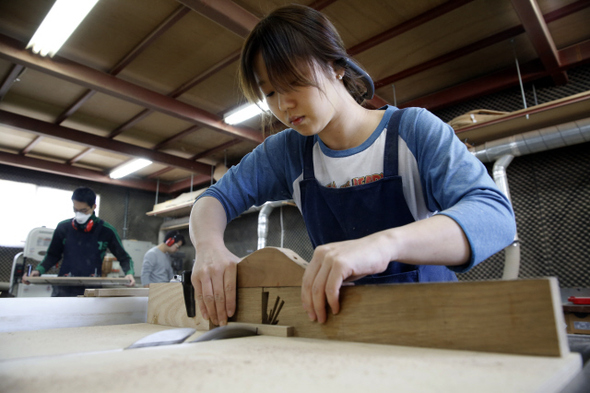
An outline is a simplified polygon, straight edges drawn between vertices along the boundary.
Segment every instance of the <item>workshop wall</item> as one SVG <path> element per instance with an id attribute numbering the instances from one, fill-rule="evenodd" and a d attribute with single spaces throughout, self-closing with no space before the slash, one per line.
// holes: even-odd
<path id="1" fill-rule="evenodd" d="M 146 212 L 151 211 L 155 202 L 155 193 L 151 192 L 110 185 L 50 174 L 10 166 L 0 165 L 0 179 L 5 180 L 29 183 L 71 191 L 80 186 L 86 186 L 92 188 L 100 197 L 100 203 L 99 216 L 115 227 L 121 239 L 132 239 L 152 242 L 157 244 L 159 229 L 164 219 L 159 217 L 147 216 Z M 9 281 L 14 255 L 23 250 L 19 248 L 12 248 L 0 247 L 0 281 Z M 159 194 L 159 202 L 165 201 L 168 196 Z M 30 207 L 36 209 L 51 208 L 48 206 Z M 0 225 L 9 225 L 9 223 L 0 221 Z M 55 228 L 56 223 L 47 224 Z"/>

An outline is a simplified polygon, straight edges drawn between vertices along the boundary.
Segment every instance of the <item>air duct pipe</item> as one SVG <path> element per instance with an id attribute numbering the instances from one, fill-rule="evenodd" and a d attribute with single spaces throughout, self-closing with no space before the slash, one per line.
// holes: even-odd
<path id="1" fill-rule="evenodd" d="M 268 232 L 268 223 L 269 217 L 271 213 L 276 207 L 289 206 L 296 206 L 292 201 L 276 201 L 274 202 L 267 202 L 263 204 L 260 210 L 258 218 L 258 242 L 257 249 L 260 249 L 266 247 Z M 281 226 L 281 231 L 283 230 Z"/>
<path id="2" fill-rule="evenodd" d="M 505 248 L 505 260 L 502 279 L 506 280 L 511 279 L 517 279 L 520 265 L 520 246 L 517 233 L 516 232 L 513 241 L 510 245 Z M 495 182 L 498 187 L 507 197 L 511 204 L 512 202 L 509 190 L 507 175 L 507 169 L 514 157 L 508 153 L 507 155 L 502 156 L 494 163 L 493 170 L 493 177 Z"/>
<path id="3" fill-rule="evenodd" d="M 499 188 L 507 197 L 511 203 L 506 170 L 514 157 L 534 153 L 540 152 L 590 141 L 590 118 L 528 132 L 486 143 L 482 146 L 469 149 L 473 154 L 484 163 L 496 161 L 493 168 L 493 178 Z M 505 262 L 502 279 L 514 279 L 518 278 L 520 263 L 520 249 L 518 237 L 516 233 L 513 242 L 505 250 Z"/>

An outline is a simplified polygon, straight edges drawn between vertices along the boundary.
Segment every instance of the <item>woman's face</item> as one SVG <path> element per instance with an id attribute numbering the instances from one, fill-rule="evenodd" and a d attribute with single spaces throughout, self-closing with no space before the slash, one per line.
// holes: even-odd
<path id="1" fill-rule="evenodd" d="M 331 76 L 319 71 L 317 77 L 318 87 L 312 86 L 293 86 L 293 89 L 287 92 L 279 93 L 272 85 L 269 80 L 267 70 L 261 54 L 257 55 L 254 66 L 255 74 L 261 92 L 274 116 L 288 127 L 292 128 L 304 136 L 309 136 L 319 134 L 329 127 L 330 122 L 334 119 L 340 101 L 338 89 L 339 82 L 335 73 Z"/>

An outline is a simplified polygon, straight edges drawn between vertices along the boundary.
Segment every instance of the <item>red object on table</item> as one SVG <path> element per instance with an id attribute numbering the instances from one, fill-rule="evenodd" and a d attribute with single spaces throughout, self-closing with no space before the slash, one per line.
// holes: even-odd
<path id="1" fill-rule="evenodd" d="M 590 297 L 580 297 L 570 296 L 567 300 L 575 304 L 580 304 L 589 305 L 590 303 Z"/>

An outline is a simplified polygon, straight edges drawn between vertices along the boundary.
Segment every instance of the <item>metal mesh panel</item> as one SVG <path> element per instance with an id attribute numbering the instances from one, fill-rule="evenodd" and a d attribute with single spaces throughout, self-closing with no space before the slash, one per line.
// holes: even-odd
<path id="1" fill-rule="evenodd" d="M 311 244 L 303 218 L 298 208 L 293 206 L 285 206 L 274 209 L 270 216 L 269 224 L 269 233 L 267 239 L 267 246 L 281 247 L 290 249 L 297 253 L 300 257 L 307 261 L 311 260 L 313 253 L 313 248 Z"/>
<path id="2" fill-rule="evenodd" d="M 306 261 L 310 261 L 313 253 L 313 249 L 311 245 L 303 219 L 297 207 L 291 206 L 285 206 L 274 208 L 269 217 L 268 224 L 267 246 L 288 248 L 295 252 Z M 244 214 L 229 223 L 226 229 L 224 239 L 229 250 L 240 257 L 246 256 L 257 249 L 258 241 L 258 232 L 257 234 L 259 212 Z"/>
<path id="3" fill-rule="evenodd" d="M 521 245 L 521 255 L 520 278 L 551 276 L 558 277 L 561 287 L 590 287 L 590 235 L 590 143 L 573 146 L 515 158 L 507 170 L 510 192 L 516 216 L 517 230 Z M 477 266 L 469 272 L 458 276 L 462 280 L 501 278 L 505 252 L 501 252 Z"/>
<path id="4" fill-rule="evenodd" d="M 585 65 L 568 71 L 569 81 L 566 85 L 560 86 L 542 86 L 543 82 L 526 83 L 524 86 L 526 101 L 528 107 L 549 102 L 590 90 L 590 65 Z M 447 123 L 454 118 L 476 109 L 485 109 L 510 112 L 520 110 L 524 108 L 520 86 L 489 95 L 477 98 L 446 108 L 434 111 L 432 112 Z"/>

